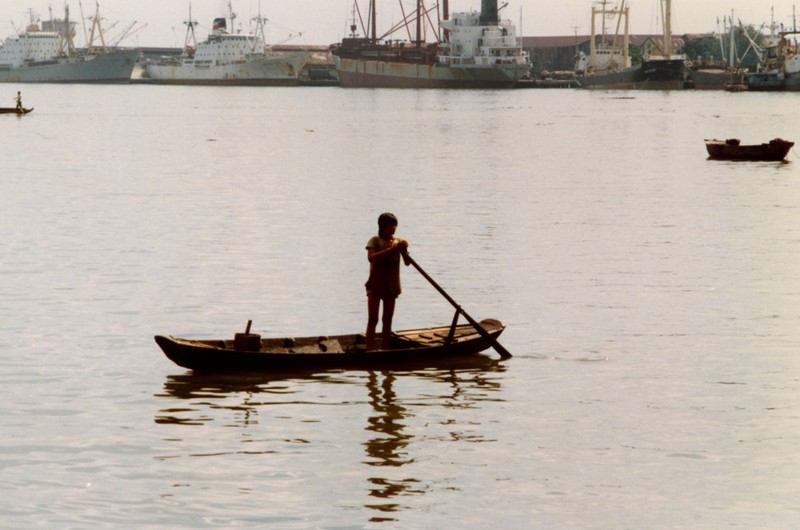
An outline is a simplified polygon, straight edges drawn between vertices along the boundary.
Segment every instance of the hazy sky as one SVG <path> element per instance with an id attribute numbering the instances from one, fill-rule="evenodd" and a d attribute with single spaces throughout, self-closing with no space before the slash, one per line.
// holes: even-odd
<path id="1" fill-rule="evenodd" d="M 337 41 L 347 32 L 353 0 L 232 0 L 234 12 L 238 14 L 237 25 L 248 31 L 250 19 L 258 15 L 260 5 L 262 15 L 269 19 L 267 41 L 274 42 L 285 40 L 289 35 L 303 33 L 289 42 L 297 44 L 330 44 Z M 122 42 L 126 46 L 178 46 L 183 44 L 190 0 L 100 0 L 101 15 L 106 25 L 118 22 L 106 35 L 111 40 L 133 22 L 146 26 Z M 773 6 L 776 21 L 791 26 L 794 0 L 673 0 L 673 33 L 696 33 L 716 30 L 717 19 L 734 11 L 735 18 L 756 26 L 770 22 Z M 503 18 L 511 19 L 525 36 L 566 35 L 589 33 L 592 0 L 511 0 L 501 13 Z M 63 0 L 1 0 L 0 5 L 0 40 L 12 35 L 27 22 L 27 11 L 32 8 L 44 19 L 49 18 L 48 9 L 52 5 L 55 17 L 63 17 Z M 631 33 L 660 33 L 659 0 L 627 0 L 631 10 Z M 227 0 L 192 0 L 192 18 L 198 22 L 197 37 L 204 40 L 214 18 L 227 13 Z M 379 28 L 401 18 L 397 0 L 379 0 Z M 480 0 L 450 0 L 450 11 L 480 10 Z M 79 20 L 81 11 L 78 0 L 69 0 L 72 19 Z M 82 0 L 83 14 L 88 17 L 95 9 L 95 0 Z M 415 6 L 415 0 L 404 0 L 407 6 Z M 360 5 L 367 6 L 367 0 L 359 0 Z M 435 0 L 426 0 L 426 5 L 432 5 Z"/>

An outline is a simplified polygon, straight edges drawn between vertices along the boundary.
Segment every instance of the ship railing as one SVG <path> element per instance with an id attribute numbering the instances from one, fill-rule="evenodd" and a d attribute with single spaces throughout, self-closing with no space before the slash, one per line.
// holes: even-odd
<path id="1" fill-rule="evenodd" d="M 438 59 L 440 63 L 450 65 L 468 65 L 475 64 L 475 58 L 472 56 L 455 56 L 439 55 Z"/>
<path id="2" fill-rule="evenodd" d="M 441 55 L 437 58 L 441 64 L 454 65 L 500 65 L 504 64 L 519 65 L 523 65 L 528 64 L 528 57 L 525 53 L 524 55 L 494 56 L 453 56 Z"/>
<path id="3" fill-rule="evenodd" d="M 476 64 L 486 65 L 495 64 L 524 64 L 528 63 L 527 56 L 480 56 L 475 59 Z"/>

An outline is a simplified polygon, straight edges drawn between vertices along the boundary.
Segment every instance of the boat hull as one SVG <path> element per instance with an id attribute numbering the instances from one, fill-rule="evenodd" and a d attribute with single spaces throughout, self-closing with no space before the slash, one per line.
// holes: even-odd
<path id="1" fill-rule="evenodd" d="M 602 72 L 578 76 L 577 82 L 580 87 L 594 89 L 625 89 L 648 90 L 678 90 L 688 88 L 692 85 L 688 81 L 688 72 L 683 60 L 660 60 L 656 61 L 646 61 L 637 66 L 622 70 L 611 72 Z"/>
<path id="2" fill-rule="evenodd" d="M 747 86 L 750 91 L 768 92 L 783 91 L 785 90 L 785 80 L 783 75 L 776 72 L 754 72 L 747 75 Z"/>
<path id="3" fill-rule="evenodd" d="M 678 90 L 692 87 L 688 82 L 688 70 L 685 63 L 685 59 L 665 59 L 649 60 L 643 61 L 640 67 L 639 80 L 642 85 L 641 88 L 661 90 Z"/>
<path id="4" fill-rule="evenodd" d="M 55 59 L 27 64 L 19 67 L 0 66 L 0 82 L 7 83 L 126 83 L 130 82 L 134 66 L 139 55 L 139 50 L 118 50 L 99 53 L 94 55 Z"/>
<path id="5" fill-rule="evenodd" d="M 529 68 L 524 65 L 512 64 L 490 65 L 463 65 L 455 66 L 436 63 L 431 64 L 341 57 L 336 56 L 336 67 L 340 85 L 349 88 L 486 88 L 514 88 L 515 84 L 528 74 Z"/>
<path id="6" fill-rule="evenodd" d="M 738 87 L 739 90 L 746 89 L 746 80 L 744 74 L 723 69 L 704 69 L 694 68 L 689 70 L 688 77 L 688 81 L 692 88 L 699 90 L 731 90 L 731 87 Z"/>
<path id="7" fill-rule="evenodd" d="M 257 57 L 241 62 L 212 65 L 190 65 L 182 63 L 149 63 L 146 68 L 146 76 L 136 82 L 159 84 L 196 85 L 272 86 L 293 86 L 298 84 L 298 76 L 308 59 L 308 55 L 303 53 L 288 53 L 274 56 Z"/>
<path id="8" fill-rule="evenodd" d="M 470 325 L 456 326 L 452 341 L 447 341 L 451 326 L 402 331 L 395 333 L 390 350 L 365 351 L 362 335 L 269 339 L 257 339 L 256 351 L 245 351 L 232 340 L 190 340 L 158 335 L 154 339 L 167 357 L 179 366 L 197 371 L 231 371 L 250 370 L 267 371 L 293 369 L 310 369 L 392 367 L 400 368 L 443 360 L 475 355 L 489 348 L 491 344 Z M 485 320 L 480 323 L 491 337 L 497 338 L 504 329 L 504 324 L 495 320 Z"/>
<path id="9" fill-rule="evenodd" d="M 638 88 L 638 67 L 635 67 L 612 72 L 587 74 L 578 76 L 576 81 L 579 87 L 591 89 L 633 89 Z"/>
<path id="10" fill-rule="evenodd" d="M 800 91 L 800 73 L 786 73 L 783 83 L 783 89 L 786 91 L 795 92 Z"/>
<path id="11" fill-rule="evenodd" d="M 0 108 L 0 114 L 9 114 L 24 115 L 32 112 L 35 108 L 26 108 L 18 109 L 14 107 L 9 108 Z"/>
<path id="12" fill-rule="evenodd" d="M 775 161 L 780 161 L 784 159 L 795 143 L 780 139 L 775 139 L 767 143 L 752 145 L 740 145 L 738 140 L 731 139 L 729 140 L 706 140 L 705 142 L 709 158 L 721 160 Z"/>

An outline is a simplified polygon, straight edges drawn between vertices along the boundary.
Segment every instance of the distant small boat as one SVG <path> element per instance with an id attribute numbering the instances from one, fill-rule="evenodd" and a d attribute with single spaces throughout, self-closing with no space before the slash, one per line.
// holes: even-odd
<path id="1" fill-rule="evenodd" d="M 23 115 L 32 112 L 35 108 L 27 108 L 29 109 L 23 108 L 19 109 L 15 107 L 0 107 L 0 114 L 12 114 Z"/>
<path id="2" fill-rule="evenodd" d="M 748 145 L 742 145 L 739 139 L 731 139 L 723 140 L 705 140 L 706 147 L 710 158 L 724 160 L 778 161 L 783 160 L 795 143 L 778 138 L 774 139 L 767 143 Z"/>

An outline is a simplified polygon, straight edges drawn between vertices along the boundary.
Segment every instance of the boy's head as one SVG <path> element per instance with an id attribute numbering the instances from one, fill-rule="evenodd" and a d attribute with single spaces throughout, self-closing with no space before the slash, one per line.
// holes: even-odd
<path id="1" fill-rule="evenodd" d="M 379 228 L 383 228 L 387 226 L 397 226 L 398 222 L 397 217 L 393 214 L 389 212 L 385 212 L 379 216 L 378 221 Z"/>

